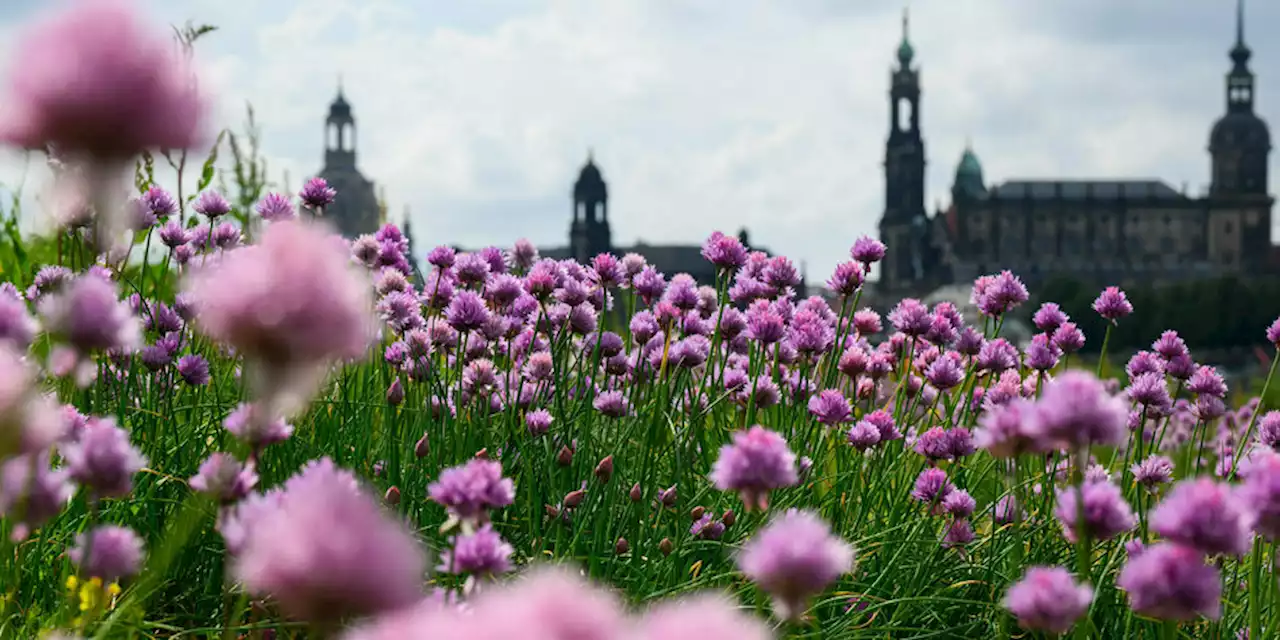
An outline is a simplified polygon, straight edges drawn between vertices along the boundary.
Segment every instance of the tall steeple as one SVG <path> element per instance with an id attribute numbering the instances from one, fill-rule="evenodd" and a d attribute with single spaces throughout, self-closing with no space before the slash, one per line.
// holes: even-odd
<path id="1" fill-rule="evenodd" d="M 925 152 L 920 123 L 920 75 L 918 67 L 913 66 L 915 53 L 909 39 L 909 17 L 904 9 L 901 40 L 896 52 L 896 63 L 890 70 L 890 125 L 885 154 L 885 208 L 879 225 L 880 237 L 889 249 L 880 274 L 882 286 L 891 290 L 907 285 L 924 277 L 928 219 L 925 210 Z"/>
<path id="2" fill-rule="evenodd" d="M 335 202 L 325 209 L 325 215 L 345 237 L 354 238 L 359 235 L 376 231 L 385 216 L 383 205 L 373 184 L 360 173 L 356 164 L 356 127 L 352 108 L 345 97 L 340 77 L 337 94 L 330 105 L 324 127 L 324 165 L 319 175 L 327 181 L 337 192 Z"/>
<path id="3" fill-rule="evenodd" d="M 593 151 L 589 149 L 587 162 L 581 170 L 572 192 L 573 210 L 570 232 L 570 247 L 574 258 L 585 263 L 599 254 L 611 251 L 611 235 L 608 217 L 608 191 L 599 169 L 594 162 Z"/>
<path id="4" fill-rule="evenodd" d="M 1241 195 L 1267 195 L 1268 159 L 1270 148 L 1269 130 L 1266 124 L 1255 112 L 1255 77 L 1249 66 L 1251 51 L 1245 41 L 1245 17 L 1243 0 L 1237 0 L 1235 42 L 1229 53 L 1232 65 L 1225 78 L 1226 114 L 1216 122 L 1211 133 L 1209 149 L 1212 157 L 1212 169 L 1211 194 L 1220 196 Z"/>

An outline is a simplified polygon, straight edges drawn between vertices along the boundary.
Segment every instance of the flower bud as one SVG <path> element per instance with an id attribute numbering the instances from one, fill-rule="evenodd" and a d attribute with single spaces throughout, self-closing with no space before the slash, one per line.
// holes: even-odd
<path id="1" fill-rule="evenodd" d="M 405 392 L 398 375 L 386 391 L 386 400 L 388 404 L 394 407 L 402 404 L 405 398 Z"/>
<path id="2" fill-rule="evenodd" d="M 490 459 L 488 453 L 487 448 L 482 448 L 474 454 L 474 458 L 484 460 Z"/>
<path id="3" fill-rule="evenodd" d="M 580 505 L 585 498 L 585 491 L 581 490 L 576 490 L 564 495 L 563 504 L 566 509 L 571 509 Z"/>
<path id="4" fill-rule="evenodd" d="M 640 484 L 636 483 L 632 487 L 629 492 L 629 499 L 633 502 L 639 502 L 642 498 L 642 490 Z"/>
<path id="5" fill-rule="evenodd" d="M 562 447 L 562 448 L 557 455 L 556 461 L 558 465 L 567 467 L 572 464 L 574 452 L 567 445 Z"/>
<path id="6" fill-rule="evenodd" d="M 705 508 L 702 506 L 696 506 L 691 510 L 690 515 L 691 519 L 694 521 L 700 520 L 705 513 Z"/>
<path id="7" fill-rule="evenodd" d="M 429 454 L 430 450 L 428 439 L 428 434 L 424 432 L 423 436 L 415 443 L 414 452 L 415 456 L 420 459 L 425 457 Z"/>
<path id="8" fill-rule="evenodd" d="M 666 507 L 673 507 L 677 500 L 677 487 L 674 485 L 660 492 L 659 496 L 659 500 L 662 505 Z"/>
<path id="9" fill-rule="evenodd" d="M 727 527 L 731 527 L 736 521 L 736 515 L 732 509 L 725 512 L 721 518 L 721 522 Z"/>
<path id="10" fill-rule="evenodd" d="M 607 484 L 611 478 L 614 469 L 613 456 L 609 455 L 602 459 L 595 468 L 594 473 L 595 477 L 603 484 Z"/>
<path id="11" fill-rule="evenodd" d="M 620 537 L 617 541 L 615 545 L 615 555 L 625 555 L 629 550 L 629 545 L 628 541 L 624 538 Z"/>
<path id="12" fill-rule="evenodd" d="M 553 519 L 560 517 L 560 510 L 557 506 L 551 505 L 543 505 L 547 516 Z"/>
<path id="13" fill-rule="evenodd" d="M 673 550 L 674 546 L 672 542 L 669 538 L 663 538 L 659 544 L 659 549 L 661 553 L 665 556 L 669 556 Z"/>
<path id="14" fill-rule="evenodd" d="M 401 493 L 397 486 L 393 486 L 388 489 L 384 495 L 384 503 L 390 506 L 394 506 L 398 505 L 401 499 Z"/>

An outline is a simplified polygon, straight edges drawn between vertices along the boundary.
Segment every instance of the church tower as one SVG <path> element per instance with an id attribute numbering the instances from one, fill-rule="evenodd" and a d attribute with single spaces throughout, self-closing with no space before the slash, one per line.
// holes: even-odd
<path id="1" fill-rule="evenodd" d="M 570 246 L 572 257 L 582 263 L 589 263 L 597 254 L 611 252 L 611 235 L 608 217 L 608 200 L 607 187 L 590 153 L 587 162 L 583 167 L 573 189 L 573 214 L 570 231 Z"/>
<path id="2" fill-rule="evenodd" d="M 324 167 L 318 176 L 324 178 L 337 193 L 333 204 L 325 208 L 324 217 L 346 237 L 351 238 L 376 231 L 383 213 L 372 182 L 366 179 L 359 171 L 356 164 L 356 124 L 350 106 L 339 86 L 338 95 L 331 104 L 325 123 L 324 156 Z"/>
<path id="3" fill-rule="evenodd" d="M 1255 91 L 1255 78 L 1248 65 L 1252 53 L 1244 41 L 1244 23 L 1243 0 L 1238 0 L 1236 23 L 1236 41 L 1229 53 L 1233 65 L 1225 80 L 1226 113 L 1214 125 L 1211 134 L 1209 148 L 1212 159 L 1212 175 L 1210 195 L 1214 197 L 1268 197 L 1268 158 L 1271 147 L 1268 126 L 1254 111 Z"/>
<path id="4" fill-rule="evenodd" d="M 897 65 L 891 70 L 890 105 L 890 130 L 886 146 L 885 163 L 885 208 L 879 224 L 879 236 L 888 248 L 880 276 L 881 286 L 888 291 L 900 290 L 925 277 L 925 247 L 929 239 L 924 197 L 925 175 L 925 153 L 920 127 L 920 94 L 919 69 L 912 66 L 914 51 L 908 39 L 908 18 L 904 11 L 902 39 L 897 52 Z"/>

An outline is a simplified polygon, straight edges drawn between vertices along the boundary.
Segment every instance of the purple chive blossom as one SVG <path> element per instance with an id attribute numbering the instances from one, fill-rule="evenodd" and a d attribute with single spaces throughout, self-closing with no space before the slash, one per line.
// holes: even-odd
<path id="1" fill-rule="evenodd" d="M 1159 374 L 1163 379 L 1164 371 L 1164 363 L 1158 355 L 1147 351 L 1139 351 L 1131 357 L 1126 366 L 1126 373 L 1131 379 L 1146 374 Z"/>
<path id="2" fill-rule="evenodd" d="M 53 469 L 50 465 L 50 455 L 47 450 L 41 453 L 16 456 L 0 463 L 0 514 L 13 522 L 12 539 L 18 541 L 25 539 L 29 533 L 60 513 L 70 500 L 74 491 L 66 469 Z"/>
<path id="3" fill-rule="evenodd" d="M 1030 567 L 1021 581 L 1011 586 L 1002 603 L 1017 619 L 1021 628 L 1032 631 L 1042 631 L 1054 634 L 1064 634 L 1086 613 L 1092 601 L 1092 589 L 1086 584 L 1078 584 L 1071 573 L 1062 567 Z"/>
<path id="4" fill-rule="evenodd" d="M 455 538 L 452 548 L 444 551 L 441 555 L 440 571 L 455 574 L 467 574 L 483 577 L 497 576 L 511 570 L 510 557 L 514 550 L 489 524 L 485 524 L 473 533 L 460 535 Z"/>
<path id="5" fill-rule="evenodd" d="M 1054 331 L 1051 339 L 1055 346 L 1065 353 L 1073 353 L 1080 350 L 1085 345 L 1085 338 L 1083 333 L 1073 322 L 1065 322 Z"/>
<path id="6" fill-rule="evenodd" d="M 42 298 L 38 305 L 45 330 L 65 341 L 81 355 L 99 351 L 130 350 L 136 347 L 141 339 L 141 324 L 128 305 L 120 301 L 116 285 L 106 279 L 85 275 L 75 279 L 59 294 Z"/>
<path id="7" fill-rule="evenodd" d="M 1132 465 L 1131 470 L 1136 482 L 1151 491 L 1156 491 L 1159 487 L 1172 482 L 1174 469 L 1173 463 L 1169 458 L 1159 455 L 1152 455 L 1141 461 Z"/>
<path id="8" fill-rule="evenodd" d="M 258 450 L 266 446 L 284 441 L 292 435 L 294 428 L 282 418 L 269 418 L 251 404 L 241 404 L 229 414 L 222 424 L 226 430 L 253 449 Z"/>
<path id="9" fill-rule="evenodd" d="M 1134 527 L 1136 520 L 1119 487 L 1108 481 L 1084 483 L 1082 488 L 1084 499 L 1084 523 L 1079 523 L 1078 497 L 1081 490 L 1073 486 L 1059 490 L 1055 514 L 1063 526 L 1066 539 L 1075 544 L 1082 528 L 1092 540 L 1107 540 Z"/>
<path id="10" fill-rule="evenodd" d="M 713 484 L 721 491 L 737 491 L 748 509 L 767 509 L 769 492 L 775 489 L 792 486 L 799 482 L 796 466 L 796 458 L 782 436 L 757 424 L 747 430 L 734 432 L 733 442 L 722 447 L 710 475 Z"/>
<path id="11" fill-rule="evenodd" d="M 976 362 L 978 370 L 994 373 L 998 373 L 1018 367 L 1019 355 L 1017 348 L 1001 337 L 993 340 L 985 342 L 977 355 Z"/>
<path id="12" fill-rule="evenodd" d="M 128 4 L 113 2 L 79 3 L 41 20 L 20 35 L 11 60 L 4 119 L 0 120 L 0 141 L 30 149 L 42 149 L 49 143 L 62 152 L 109 162 L 124 161 L 149 148 L 186 149 L 199 142 L 205 104 L 191 80 L 191 69 L 171 48 L 171 41 L 137 16 Z"/>
<path id="13" fill-rule="evenodd" d="M 92 418 L 81 432 L 78 440 L 62 446 L 62 454 L 72 479 L 81 485 L 92 490 L 97 497 L 116 497 L 128 495 L 132 488 L 132 477 L 146 465 L 146 459 L 130 444 L 127 432 L 116 426 L 113 418 Z"/>
<path id="14" fill-rule="evenodd" d="M 786 333 L 785 320 L 780 313 L 764 300 L 759 300 L 752 304 L 746 312 L 748 336 L 764 345 L 769 345 L 782 340 Z"/>
<path id="15" fill-rule="evenodd" d="M 964 377 L 965 373 L 961 364 L 956 358 L 944 356 L 931 363 L 925 373 L 925 379 L 936 388 L 941 391 L 946 391 L 958 386 Z"/>
<path id="16" fill-rule="evenodd" d="M 1040 450 L 1037 435 L 1028 431 L 1028 419 L 1035 409 L 1028 401 L 1019 399 L 1004 405 L 994 407 L 985 412 L 979 420 L 979 426 L 974 435 L 975 446 L 986 450 L 997 458 L 1011 458 L 1022 454 Z"/>
<path id="17" fill-rule="evenodd" d="M 213 220 L 229 213 L 231 209 L 230 205 L 224 197 L 215 191 L 205 191 L 198 196 L 193 204 L 193 208 L 196 212 L 205 216 L 211 220 Z"/>
<path id="18" fill-rule="evenodd" d="M 140 206 L 146 213 L 149 219 L 164 220 L 178 212 L 177 202 L 169 192 L 157 186 L 152 186 L 139 199 Z"/>
<path id="19" fill-rule="evenodd" d="M 886 410 L 876 410 L 864 416 L 863 420 L 879 429 L 881 441 L 886 442 L 900 439 L 903 437 L 891 415 Z"/>
<path id="20" fill-rule="evenodd" d="M 1241 500 L 1232 486 L 1217 482 L 1210 478 L 1199 478 L 1178 483 L 1150 514 L 1150 529 L 1168 540 L 1196 549 L 1206 555 L 1242 556 L 1248 552 L 1252 542 L 1252 516 L 1249 505 Z"/>
<path id="21" fill-rule="evenodd" d="M 951 459 L 951 441 L 948 432 L 941 427 L 934 427 L 919 435 L 914 446 L 915 451 L 933 463 L 938 461 Z"/>
<path id="22" fill-rule="evenodd" d="M 105 583 L 111 583 L 138 574 L 143 557 L 143 542 L 132 529 L 111 525 L 103 525 L 77 537 L 76 546 L 68 550 L 68 556 L 77 567 L 82 575 L 99 578 Z"/>
<path id="23" fill-rule="evenodd" d="M 446 317 L 450 326 L 459 331 L 472 331 L 482 327 L 489 317 L 489 313 L 482 298 L 476 293 L 469 291 L 459 291 L 450 303 L 446 312 Z"/>
<path id="24" fill-rule="evenodd" d="M 818 395 L 811 397 L 808 403 L 808 411 L 821 423 L 829 426 L 833 426 L 848 422 L 852 416 L 852 412 L 849 402 L 839 390 L 833 389 L 822 390 Z"/>
<path id="25" fill-rule="evenodd" d="M 1172 399 L 1163 374 L 1157 373 L 1142 373 L 1131 380 L 1130 386 L 1124 392 L 1130 401 L 1138 405 L 1150 416 L 1158 416 L 1166 414 L 1172 407 Z"/>
<path id="26" fill-rule="evenodd" d="M 704 242 L 701 253 L 704 258 L 721 270 L 732 271 L 741 267 L 746 263 L 747 251 L 738 238 L 716 231 Z"/>
<path id="27" fill-rule="evenodd" d="M 881 441 L 880 430 L 874 425 L 865 419 L 856 423 L 849 431 L 847 435 L 847 439 L 852 446 L 860 451 L 863 451 L 877 445 Z"/>
<path id="28" fill-rule="evenodd" d="M 954 519 L 947 527 L 943 535 L 942 544 L 944 548 L 962 548 L 976 539 L 976 536 L 969 521 L 964 519 Z"/>
<path id="29" fill-rule="evenodd" d="M 711 513 L 707 513 L 693 523 L 690 529 L 690 535 L 701 539 L 710 540 L 717 540 L 722 537 L 726 527 L 723 522 L 718 521 Z"/>
<path id="30" fill-rule="evenodd" d="M 1269 325 L 1265 333 L 1266 339 L 1278 350 L 1280 350 L 1280 318 L 1278 318 L 1270 325 Z"/>
<path id="31" fill-rule="evenodd" d="M 452 514 L 460 519 L 475 522 L 487 522 L 487 510 L 501 508 L 512 504 L 514 497 L 514 482 L 502 476 L 502 467 L 500 463 L 483 459 L 472 459 L 465 464 L 444 470 L 435 482 L 428 487 L 428 495 L 431 500 L 445 507 Z"/>
<path id="32" fill-rule="evenodd" d="M 193 490 L 208 495 L 224 505 L 234 503 L 246 497 L 258 482 L 258 477 L 251 465 L 244 465 L 233 456 L 225 453 L 213 453 L 200 466 L 196 475 L 190 479 L 189 484 Z"/>
<path id="33" fill-rule="evenodd" d="M 965 427 L 954 427 L 948 431 L 948 439 L 950 447 L 950 454 L 953 459 L 959 459 L 971 455 L 977 451 L 977 447 L 973 436 L 969 429 Z"/>
<path id="34" fill-rule="evenodd" d="M 945 496 L 941 503 L 944 511 L 956 518 L 961 519 L 967 518 L 973 514 L 976 509 L 976 501 L 967 491 L 958 489 Z"/>
<path id="35" fill-rule="evenodd" d="M 861 263 L 868 268 L 872 264 L 880 261 L 886 256 L 886 246 L 878 240 L 866 236 L 862 236 L 855 241 L 850 251 L 852 259 Z"/>
<path id="36" fill-rule="evenodd" d="M 928 468 L 919 473 L 910 496 L 917 501 L 928 503 L 941 503 L 955 488 L 948 479 L 946 472 L 938 468 Z"/>
<path id="37" fill-rule="evenodd" d="M 845 297 L 851 296 L 862 288 L 865 278 L 863 268 L 858 262 L 842 262 L 837 265 L 832 276 L 827 281 L 828 286 L 834 291 Z"/>
<path id="38" fill-rule="evenodd" d="M 722 640 L 731 638 L 735 640 L 767 640 L 774 635 L 765 623 L 740 609 L 737 603 L 717 596 L 703 594 L 661 603 L 650 609 L 637 623 L 637 630 L 631 640 L 680 640 L 685 639 Z M 603 636 L 591 635 L 593 639 Z"/>
<path id="39" fill-rule="evenodd" d="M 975 285 L 975 295 L 978 308 L 983 314 L 994 317 L 999 316 L 1019 306 L 1028 300 L 1028 292 L 1022 281 L 1009 271 L 1004 271 L 985 282 L 985 285 L 979 295 L 977 282 Z"/>
<path id="40" fill-rule="evenodd" d="M 793 509 L 776 518 L 752 537 L 742 548 L 737 557 L 738 568 L 751 580 L 772 596 L 776 613 L 783 619 L 800 619 L 809 598 L 823 591 L 841 576 L 853 570 L 854 552 L 852 547 L 832 533 L 827 523 L 813 513 Z"/>
<path id="41" fill-rule="evenodd" d="M 1124 292 L 1115 286 L 1108 286 L 1092 304 L 1092 308 L 1103 318 L 1113 323 L 1133 313 L 1133 307 L 1127 299 Z"/>
<path id="42" fill-rule="evenodd" d="M 349 617 L 396 611 L 415 604 L 422 599 L 422 576 L 426 562 L 417 539 L 403 522 L 384 513 L 378 499 L 364 492 L 350 473 L 336 468 L 328 458 L 313 462 L 286 483 L 276 499 L 275 508 L 263 510 L 248 521 L 242 548 L 236 556 L 231 572 L 251 595 L 270 596 L 286 616 L 297 620 L 331 624 Z"/>
<path id="43" fill-rule="evenodd" d="M 625 417 L 629 412 L 629 406 L 626 398 L 622 391 L 616 390 L 612 391 L 608 391 L 598 394 L 593 401 L 593 407 L 607 417 L 617 418 Z"/>
<path id="44" fill-rule="evenodd" d="M 1200 615 L 1214 620 L 1221 616 L 1221 577 L 1218 569 L 1206 563 L 1203 555 L 1196 549 L 1175 543 L 1163 542 L 1149 547 L 1128 561 L 1116 580 L 1117 586 L 1127 592 L 1131 608 L 1142 615 L 1162 620 L 1191 621 Z"/>
<path id="45" fill-rule="evenodd" d="M 1160 337 L 1152 344 L 1152 349 L 1165 360 L 1171 360 L 1177 357 L 1190 355 L 1185 343 L 1176 331 L 1169 330 L 1162 333 Z"/>
<path id="46" fill-rule="evenodd" d="M 264 219 L 272 222 L 294 218 L 296 213 L 289 197 L 282 194 L 273 192 L 265 195 L 255 206 L 255 211 Z"/>
<path id="47" fill-rule="evenodd" d="M 329 187 L 328 183 L 322 178 L 316 177 L 311 179 L 304 185 L 299 194 L 300 199 L 304 205 L 314 210 L 319 210 L 333 203 L 336 196 L 336 191 Z"/>
<path id="48" fill-rule="evenodd" d="M 919 301 L 908 297 L 899 302 L 889 314 L 889 320 L 895 329 L 909 337 L 916 337 L 924 335 L 929 330 L 932 320 L 927 308 Z"/>
<path id="49" fill-rule="evenodd" d="M 1239 490 L 1240 500 L 1252 508 L 1255 516 L 1254 528 L 1257 533 L 1273 541 L 1280 540 L 1280 455 L 1272 453 L 1258 457 L 1252 460 L 1243 484 Z"/>
<path id="50" fill-rule="evenodd" d="M 180 357 L 177 363 L 177 369 L 179 374 L 187 384 L 194 386 L 202 386 L 208 384 L 211 380 L 209 363 L 204 357 L 197 354 L 191 354 Z"/>
<path id="51" fill-rule="evenodd" d="M 1027 366 L 1037 371 L 1047 371 L 1052 369 L 1057 365 L 1060 351 L 1045 334 L 1036 334 L 1026 349 L 1025 360 Z"/>
<path id="52" fill-rule="evenodd" d="M 1045 385 L 1040 399 L 1035 408 L 1035 430 L 1043 445 L 1060 447 L 1072 450 L 1091 444 L 1104 445 L 1119 445 L 1126 437 L 1127 410 L 1123 402 L 1107 393 L 1104 383 L 1090 373 L 1073 370 L 1065 372 Z"/>
<path id="53" fill-rule="evenodd" d="M 1196 395 L 1209 395 L 1225 399 L 1227 392 L 1227 387 L 1221 375 L 1211 366 L 1203 365 L 1198 367 L 1186 385 L 1187 390 Z"/>
<path id="54" fill-rule="evenodd" d="M 1069 320 L 1067 314 L 1061 310 L 1058 304 L 1050 302 L 1046 302 L 1037 310 L 1033 317 L 1033 322 L 1037 329 L 1047 334 L 1052 334 L 1056 329 Z"/>
<path id="55" fill-rule="evenodd" d="M 542 409 L 529 412 L 526 416 L 526 426 L 530 434 L 534 436 L 539 436 L 548 432 L 553 421 L 553 418 L 549 411 Z"/>
<path id="56" fill-rule="evenodd" d="M 1259 422 L 1257 439 L 1258 441 L 1274 450 L 1280 451 L 1280 411 L 1270 411 L 1263 415 Z"/>

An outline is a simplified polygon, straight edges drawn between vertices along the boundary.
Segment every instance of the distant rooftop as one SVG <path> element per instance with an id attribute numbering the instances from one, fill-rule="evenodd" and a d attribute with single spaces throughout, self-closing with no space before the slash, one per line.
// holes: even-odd
<path id="1" fill-rule="evenodd" d="M 1141 199 L 1180 200 L 1187 197 L 1162 181 L 1152 179 L 1148 180 L 1011 180 L 991 187 L 988 193 L 990 198 L 1015 199 L 1051 200 L 1055 199 L 1076 200 L 1094 199 L 1099 200 L 1137 200 Z"/>

